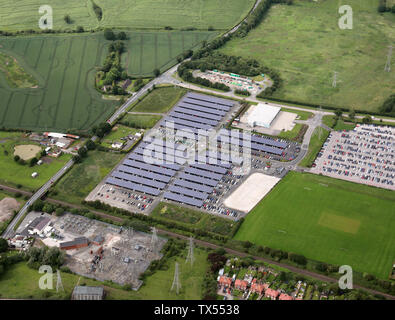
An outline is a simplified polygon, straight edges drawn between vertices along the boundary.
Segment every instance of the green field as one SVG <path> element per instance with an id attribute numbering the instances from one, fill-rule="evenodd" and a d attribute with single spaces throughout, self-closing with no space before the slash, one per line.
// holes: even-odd
<path id="1" fill-rule="evenodd" d="M 329 135 L 329 131 L 321 127 L 316 127 L 311 137 L 307 154 L 305 156 L 301 162 L 300 161 L 299 166 L 304 167 L 311 167 L 315 160 L 318 154 Z"/>
<path id="2" fill-rule="evenodd" d="M 204 30 L 211 26 L 216 29 L 229 29 L 245 17 L 254 4 L 255 0 L 203 0 L 199 1 L 193 0 L 168 0 L 164 1 L 146 0 L 93 0 L 103 11 L 102 21 L 98 20 L 93 10 L 91 0 L 84 1 L 78 0 L 53 0 L 47 3 L 53 10 L 53 28 L 57 30 L 76 29 L 77 26 L 82 26 L 86 29 L 92 29 L 110 27 L 149 29 L 162 29 L 167 26 L 179 29 L 187 27 L 192 27 Z M 4 1 L 0 4 L 0 30 L 12 31 L 32 29 L 38 30 L 38 20 L 42 15 L 38 13 L 38 9 L 45 3 L 35 0 L 23 0 L 14 2 Z M 67 13 L 73 22 L 69 25 L 63 20 Z"/>
<path id="3" fill-rule="evenodd" d="M 370 273 L 384 279 L 388 277 L 395 255 L 395 196 L 393 191 L 386 190 L 316 175 L 290 172 L 253 210 L 248 216 L 235 236 L 236 240 L 248 240 L 257 244 L 301 254 L 311 259 L 339 265 L 349 265 L 358 271 Z"/>
<path id="4" fill-rule="evenodd" d="M 170 110 L 177 102 L 187 91 L 186 89 L 179 87 L 159 87 L 143 98 L 131 111 L 136 112 L 159 113 L 164 113 Z"/>
<path id="5" fill-rule="evenodd" d="M 57 158 L 46 157 L 50 163 L 45 163 L 46 161 L 40 166 L 36 165 L 30 168 L 28 164 L 22 165 L 14 161 L 14 146 L 26 144 L 36 144 L 28 139 L 23 133 L 17 132 L 0 132 L 0 183 L 12 186 L 20 184 L 25 188 L 32 190 L 33 188 L 35 190 L 45 183 L 58 171 L 62 168 L 67 161 L 71 159 L 71 155 L 67 154 L 64 154 Z M 36 178 L 32 178 L 31 176 L 33 172 L 37 172 L 38 176 Z"/>
<path id="6" fill-rule="evenodd" d="M 9 87 L 4 75 L 0 72 L 0 94 L 3 102 L 0 106 L 0 127 L 13 128 L 21 128 L 35 130 L 51 130 L 64 131 L 87 130 L 95 124 L 106 120 L 114 111 L 119 102 L 111 100 L 104 100 L 94 87 L 95 68 L 103 63 L 110 42 L 105 40 L 102 34 L 80 35 L 55 35 L 20 37 L 8 37 L 2 39 L 0 51 L 16 58 L 19 64 L 39 82 L 39 88 L 17 89 Z M 184 50 L 198 46 L 200 42 L 213 36 L 216 32 L 142 32 L 128 33 L 130 39 L 124 42 L 128 50 L 123 56 L 123 65 L 128 71 L 131 76 L 138 76 L 151 75 L 155 68 L 165 70 L 177 62 L 176 57 Z"/>
<path id="7" fill-rule="evenodd" d="M 16 59 L 10 56 L 0 52 L 0 70 L 4 75 L 7 81 L 9 86 L 13 88 L 32 88 L 38 84 L 36 80 L 29 74 L 25 72 Z"/>
<path id="8" fill-rule="evenodd" d="M 101 144 L 106 147 L 111 147 L 112 144 L 116 142 L 122 142 L 121 138 L 124 138 L 130 135 L 134 135 L 135 133 L 139 132 L 139 130 L 121 125 L 118 125 L 114 126 L 111 132 L 101 140 Z"/>
<path id="9" fill-rule="evenodd" d="M 193 267 L 185 263 L 185 254 L 170 258 L 167 262 L 168 270 L 159 270 L 145 280 L 145 284 L 136 292 L 123 290 L 117 285 L 109 285 L 105 283 L 81 277 L 77 275 L 61 272 L 62 281 L 66 294 L 70 294 L 77 283 L 89 286 L 104 286 L 106 293 L 106 299 L 127 300 L 125 299 L 140 300 L 199 300 L 202 296 L 202 285 L 204 276 L 208 267 L 207 252 L 204 250 L 196 248 L 194 252 L 195 260 Z M 42 275 L 37 270 L 31 269 L 23 262 L 13 266 L 0 277 L 0 298 L 48 299 L 49 298 L 60 298 L 56 293 L 56 289 L 46 291 L 50 291 L 50 295 L 48 298 L 43 290 L 39 290 L 38 283 L 39 279 Z M 174 267 L 175 261 L 179 262 L 180 281 L 182 285 L 179 295 L 170 291 L 174 275 Z M 56 288 L 56 275 L 53 283 Z"/>
<path id="10" fill-rule="evenodd" d="M 82 163 L 74 165 L 72 169 L 64 176 L 61 179 L 55 186 L 54 190 L 59 194 L 53 197 L 63 201 L 79 204 L 113 168 L 121 159 L 125 155 L 108 152 L 96 151 L 90 151 L 87 158 L 84 159 Z"/>
<path id="11" fill-rule="evenodd" d="M 133 128 L 139 128 L 146 129 L 151 128 L 163 117 L 159 115 L 132 114 L 126 114 L 126 116 L 120 121 L 123 123 Z"/>
<path id="12" fill-rule="evenodd" d="M 383 72 L 389 47 L 395 40 L 395 15 L 391 13 L 380 15 L 377 11 L 378 1 L 357 0 L 317 1 L 295 0 L 293 5 L 276 5 L 271 8 L 262 23 L 244 38 L 229 41 L 221 50 L 225 54 L 255 58 L 264 65 L 279 71 L 284 81 L 282 88 L 272 97 L 294 101 L 349 108 L 367 111 L 376 111 L 394 90 L 395 72 Z M 338 26 L 338 8 L 342 5 L 350 5 L 353 10 L 353 30 L 341 30 Z M 331 87 L 334 71 L 339 72 L 338 77 L 339 81 L 336 88 Z"/>

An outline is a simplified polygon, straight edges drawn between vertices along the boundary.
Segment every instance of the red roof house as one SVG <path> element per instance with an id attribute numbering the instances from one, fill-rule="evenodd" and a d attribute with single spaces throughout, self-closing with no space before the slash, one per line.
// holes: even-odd
<path id="1" fill-rule="evenodd" d="M 243 290 L 243 291 L 247 289 L 248 285 L 248 282 L 244 280 L 242 280 L 236 279 L 235 284 L 235 288 L 239 290 Z"/>
<path id="2" fill-rule="evenodd" d="M 265 289 L 265 284 L 255 283 L 254 282 L 251 286 L 251 291 L 259 294 L 263 294 L 264 293 L 266 288 Z M 267 287 L 267 284 L 266 285 Z"/>
<path id="3" fill-rule="evenodd" d="M 219 280 L 219 284 L 222 286 L 231 286 L 232 282 L 232 279 L 228 277 L 224 276 L 221 276 Z"/>
<path id="4" fill-rule="evenodd" d="M 265 293 L 265 297 L 268 297 L 272 299 L 272 300 L 276 300 L 277 296 L 278 298 L 279 293 L 278 291 L 268 288 Z"/>
<path id="5" fill-rule="evenodd" d="M 293 298 L 287 294 L 281 293 L 280 297 L 279 295 L 279 300 L 293 300 Z"/>

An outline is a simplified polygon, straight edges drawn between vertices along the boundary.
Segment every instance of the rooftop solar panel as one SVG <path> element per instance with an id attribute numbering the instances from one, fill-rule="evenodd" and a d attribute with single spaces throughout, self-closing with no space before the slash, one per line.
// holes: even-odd
<path id="1" fill-rule="evenodd" d="M 254 142 L 259 144 L 263 144 L 280 148 L 285 148 L 289 145 L 286 142 L 276 141 L 268 138 L 256 136 L 251 135 L 251 142 Z M 221 130 L 219 134 L 219 136 L 225 136 L 226 138 L 231 137 L 230 131 L 228 130 Z M 242 140 L 243 140 L 243 133 L 239 133 L 239 139 Z"/>
<path id="2" fill-rule="evenodd" d="M 168 191 L 170 191 L 174 193 L 177 193 L 188 196 L 198 199 L 203 200 L 203 201 L 207 199 L 208 195 L 207 193 L 196 191 L 185 188 L 172 185 L 173 186 L 169 186 Z"/>
<path id="3" fill-rule="evenodd" d="M 213 187 L 200 184 L 192 182 L 185 180 L 178 179 L 173 182 L 175 186 L 176 185 L 191 189 L 198 190 L 202 192 L 210 193 L 213 191 Z"/>
<path id="4" fill-rule="evenodd" d="M 167 192 L 164 193 L 164 198 L 170 200 L 171 200 L 182 203 L 198 207 L 200 207 L 203 205 L 203 201 L 201 200 L 194 199 L 189 197 Z"/>
<path id="5" fill-rule="evenodd" d="M 157 196 L 161 193 L 160 192 L 159 190 L 154 188 L 136 184 L 131 182 L 128 182 L 110 177 L 106 179 L 106 183 L 117 186 L 129 189 L 129 190 L 133 190 L 145 193 L 150 195 Z"/>

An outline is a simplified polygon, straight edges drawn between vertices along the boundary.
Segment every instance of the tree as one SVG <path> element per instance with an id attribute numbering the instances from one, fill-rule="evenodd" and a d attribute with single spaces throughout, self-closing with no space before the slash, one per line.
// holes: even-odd
<path id="1" fill-rule="evenodd" d="M 64 209 L 60 207 L 56 209 L 55 212 L 56 216 L 58 216 L 58 217 L 62 215 L 64 213 Z"/>
<path id="2" fill-rule="evenodd" d="M 111 29 L 106 28 L 104 31 L 104 36 L 106 40 L 110 40 L 112 41 L 116 40 L 116 37 L 114 33 Z"/>
<path id="3" fill-rule="evenodd" d="M 31 167 L 33 167 L 38 161 L 39 160 L 35 157 L 34 156 L 31 160 L 30 158 L 29 165 Z"/>
<path id="4" fill-rule="evenodd" d="M 75 163 L 81 163 L 82 162 L 82 158 L 78 155 L 74 155 L 72 159 Z"/>
<path id="5" fill-rule="evenodd" d="M 83 33 L 84 32 L 84 28 L 82 26 L 78 26 L 76 32 L 79 33 Z"/>
<path id="6" fill-rule="evenodd" d="M 342 111 L 341 109 L 336 109 L 334 112 L 335 115 L 340 118 L 341 117 L 343 112 Z"/>
<path id="7" fill-rule="evenodd" d="M 69 15 L 68 14 L 64 16 L 64 20 L 67 24 L 71 24 L 71 19 Z"/>
<path id="8" fill-rule="evenodd" d="M 355 118 L 355 114 L 356 114 L 354 109 L 351 109 L 349 113 L 349 118 L 352 120 L 356 119 Z"/>
<path id="9" fill-rule="evenodd" d="M 365 116 L 362 120 L 363 123 L 367 124 L 372 122 L 372 117 L 370 116 Z"/>
<path id="10" fill-rule="evenodd" d="M 160 74 L 160 70 L 156 68 L 156 70 L 155 68 L 153 72 L 155 77 L 158 77 Z"/>
<path id="11" fill-rule="evenodd" d="M 5 239 L 1 238 L 0 239 L 0 253 L 5 252 L 7 251 L 8 247 L 8 243 Z"/>
<path id="12" fill-rule="evenodd" d="M 127 37 L 126 33 L 122 31 L 122 33 L 121 31 L 118 35 L 118 39 L 121 40 L 126 40 L 127 38 Z"/>
<path id="13" fill-rule="evenodd" d="M 14 157 L 14 161 L 17 162 L 20 160 L 20 156 L 16 155 Z"/>
<path id="14" fill-rule="evenodd" d="M 82 158 L 86 157 L 87 155 L 87 148 L 84 146 L 82 147 L 78 150 L 78 155 Z"/>
<path id="15" fill-rule="evenodd" d="M 89 150 L 94 150 L 96 148 L 96 144 L 91 140 L 88 140 L 86 144 L 86 148 Z"/>

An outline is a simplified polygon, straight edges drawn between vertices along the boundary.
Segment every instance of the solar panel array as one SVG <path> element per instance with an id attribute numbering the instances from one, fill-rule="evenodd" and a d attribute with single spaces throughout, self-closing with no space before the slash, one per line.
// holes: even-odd
<path id="1" fill-rule="evenodd" d="M 251 142 L 251 149 L 258 151 L 265 152 L 277 155 L 282 155 L 284 151 L 289 145 L 288 143 L 275 140 L 259 136 L 249 135 Z M 235 144 L 232 142 L 237 142 L 241 148 L 243 145 L 243 135 L 249 133 L 243 133 L 239 132 L 239 134 L 236 133 L 226 129 L 222 129 L 218 136 L 217 141 L 219 142 Z M 232 141 L 232 138 L 236 140 Z"/>
<path id="2" fill-rule="evenodd" d="M 231 167 L 231 163 L 221 163 L 222 155 L 208 152 L 202 156 L 204 163 L 199 163 L 200 158 L 194 155 L 195 163 L 186 166 L 184 171 L 179 173 L 176 179 L 172 179 L 181 170 L 179 159 L 186 161 L 190 158 L 185 145 L 172 143 L 157 139 L 152 139 L 148 141 L 142 141 L 112 173 L 106 180 L 107 183 L 155 196 L 157 196 L 164 190 L 164 198 L 170 200 L 194 206 L 201 207 L 214 188 Z M 222 119 L 234 105 L 233 101 L 195 93 L 187 93 L 177 104 L 169 114 L 160 123 L 161 128 L 166 126 L 166 122 L 171 122 L 175 129 L 187 129 L 197 134 L 200 129 L 207 130 L 216 128 Z"/>
<path id="3" fill-rule="evenodd" d="M 186 129 L 190 130 L 196 134 L 198 130 L 207 130 L 214 129 L 234 105 L 233 101 L 223 99 L 194 93 L 187 93 L 176 105 L 167 117 L 166 117 L 158 124 L 162 127 L 169 127 L 170 122 L 176 130 L 181 129 Z"/>

